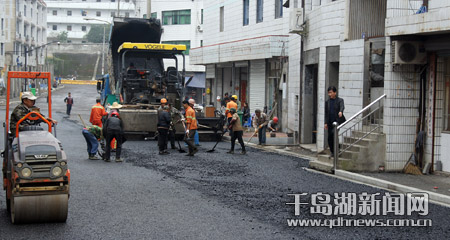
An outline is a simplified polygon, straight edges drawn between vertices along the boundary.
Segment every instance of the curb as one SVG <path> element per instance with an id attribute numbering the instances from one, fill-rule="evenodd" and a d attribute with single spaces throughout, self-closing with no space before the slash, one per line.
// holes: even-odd
<path id="1" fill-rule="evenodd" d="M 431 201 L 438 204 L 444 205 L 448 207 L 450 204 L 450 196 L 428 191 L 421 189 L 408 186 L 387 181 L 355 173 L 342 170 L 336 170 L 334 175 L 351 181 L 352 181 L 364 184 L 365 185 L 374 186 L 385 189 L 397 192 L 406 193 L 416 193 L 418 192 L 423 193 L 427 193 Z"/>

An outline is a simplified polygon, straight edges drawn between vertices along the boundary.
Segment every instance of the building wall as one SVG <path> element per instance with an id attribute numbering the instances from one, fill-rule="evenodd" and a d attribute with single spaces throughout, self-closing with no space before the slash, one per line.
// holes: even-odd
<path id="1" fill-rule="evenodd" d="M 256 1 L 250 1 L 249 10 L 249 24 L 243 27 L 243 1 L 233 1 L 209 0 L 204 2 L 204 31 L 205 35 L 204 46 L 221 43 L 269 35 L 283 35 L 288 34 L 289 22 L 289 12 L 287 8 L 283 8 L 283 17 L 281 18 L 275 19 L 275 0 L 265 0 L 263 10 L 263 22 L 256 23 Z M 224 31 L 220 33 L 220 7 L 224 7 Z"/>
<path id="2" fill-rule="evenodd" d="M 201 17 L 203 6 L 203 1 L 180 0 L 175 4 L 169 1 L 165 2 L 157 1 L 152 2 L 152 13 L 157 13 L 157 18 L 162 20 L 162 11 L 184 10 L 191 9 L 191 24 L 175 25 L 163 25 L 164 32 L 161 37 L 161 41 L 190 41 L 190 48 L 196 48 L 201 47 L 203 39 L 203 25 L 201 22 Z M 186 71 L 191 72 L 204 72 L 206 67 L 199 65 L 191 65 L 189 55 L 186 55 Z"/>
<path id="3" fill-rule="evenodd" d="M 287 110 L 287 123 L 286 127 L 288 132 L 299 132 L 299 120 L 300 88 L 300 82 L 301 76 L 300 72 L 301 46 L 301 37 L 297 35 L 291 35 L 289 38 L 289 43 L 290 51 L 288 51 L 289 65 L 287 87 L 286 86 L 287 92 L 284 94 L 287 98 L 284 106 Z M 285 110 L 283 108 L 283 113 Z"/>
<path id="4" fill-rule="evenodd" d="M 92 25 L 101 25 L 106 23 L 104 22 L 91 20 L 89 21 L 83 19 L 85 18 L 93 18 L 102 20 L 108 22 L 113 22 L 112 12 L 117 17 L 118 0 L 114 2 L 108 1 L 97 2 L 96 0 L 85 0 L 87 1 L 77 0 L 72 1 L 68 0 L 47 0 L 48 9 L 47 10 L 48 23 L 47 27 L 48 29 L 48 37 L 53 40 L 56 36 L 64 31 L 68 32 L 68 41 L 76 43 L 80 43 L 88 41 L 84 37 L 89 31 Z M 133 1 L 120 0 L 120 16 L 123 17 L 127 16 L 132 17 L 142 17 L 142 13 L 136 10 L 136 6 Z M 86 16 L 82 16 L 82 11 L 86 11 Z M 53 11 L 57 11 L 57 16 L 53 15 Z M 87 27 L 85 31 L 81 30 L 83 26 Z M 68 11 L 71 11 L 71 16 L 68 16 Z M 101 16 L 97 16 L 97 12 L 100 12 Z M 68 30 L 68 26 L 71 26 L 72 30 Z M 54 26 L 56 26 L 57 30 L 53 30 Z"/>

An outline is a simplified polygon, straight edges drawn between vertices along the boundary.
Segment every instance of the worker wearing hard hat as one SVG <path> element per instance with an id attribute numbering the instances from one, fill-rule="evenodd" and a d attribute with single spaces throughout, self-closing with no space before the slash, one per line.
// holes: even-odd
<path id="1" fill-rule="evenodd" d="M 158 109 L 158 112 L 163 110 L 164 106 L 166 106 L 168 101 L 167 100 L 166 98 L 162 98 L 160 101 L 160 105 Z"/>
<path id="2" fill-rule="evenodd" d="M 232 100 L 228 102 L 226 106 L 226 110 L 225 112 L 228 122 L 228 124 L 229 126 L 232 118 L 232 115 L 230 111 L 231 108 L 237 109 L 238 107 L 235 101 L 237 100 L 233 97 L 236 95 L 234 95 L 229 99 Z M 230 136 L 232 136 L 232 129 L 230 129 Z"/>
<path id="3" fill-rule="evenodd" d="M 277 132 L 279 128 L 278 127 L 278 119 L 279 118 L 275 117 L 273 119 L 269 121 L 268 126 L 269 131 L 272 132 Z"/>

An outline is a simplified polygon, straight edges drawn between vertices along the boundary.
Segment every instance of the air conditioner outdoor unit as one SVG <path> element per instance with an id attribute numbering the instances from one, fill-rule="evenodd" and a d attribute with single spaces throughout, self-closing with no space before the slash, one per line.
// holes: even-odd
<path id="1" fill-rule="evenodd" d="M 423 43 L 418 41 L 392 41 L 392 60 L 393 64 L 427 64 L 427 54 Z"/>
<path id="2" fill-rule="evenodd" d="M 304 22 L 303 13 L 303 8 L 293 8 L 291 11 L 290 15 L 290 19 L 289 32 L 292 33 L 302 33 L 304 30 L 304 25 L 303 27 Z"/>
<path id="3" fill-rule="evenodd" d="M 198 32 L 203 32 L 202 26 L 200 25 L 198 25 L 197 28 Z"/>

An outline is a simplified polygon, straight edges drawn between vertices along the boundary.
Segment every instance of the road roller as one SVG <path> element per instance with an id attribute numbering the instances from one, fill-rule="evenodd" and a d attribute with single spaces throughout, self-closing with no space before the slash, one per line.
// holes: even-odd
<path id="1" fill-rule="evenodd" d="M 5 149 L 2 153 L 3 159 L 3 186 L 6 193 L 6 206 L 13 224 L 30 223 L 63 222 L 67 220 L 70 179 L 70 172 L 67 162 L 67 157 L 60 142 L 56 137 L 56 127 L 38 111 L 32 110 L 21 119 L 17 123 L 15 132 L 10 132 L 9 125 L 9 120 L 10 83 L 12 79 L 22 78 L 36 80 L 45 78 L 48 82 L 48 86 L 51 86 L 51 80 L 50 73 L 44 72 L 9 72 L 7 86 L 6 120 L 4 124 Z M 51 118 L 51 87 L 48 89 L 48 117 Z M 28 121 L 20 127 L 23 121 Z"/>

